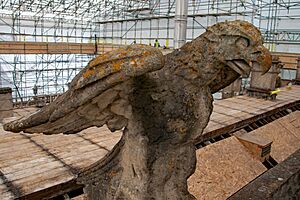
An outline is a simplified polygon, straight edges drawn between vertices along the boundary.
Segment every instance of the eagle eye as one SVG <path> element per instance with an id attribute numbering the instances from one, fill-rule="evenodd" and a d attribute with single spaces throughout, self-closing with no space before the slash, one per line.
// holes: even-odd
<path id="1" fill-rule="evenodd" d="M 236 40 L 236 44 L 239 48 L 243 49 L 249 46 L 250 44 L 250 43 L 249 39 L 242 37 L 241 37 Z"/>

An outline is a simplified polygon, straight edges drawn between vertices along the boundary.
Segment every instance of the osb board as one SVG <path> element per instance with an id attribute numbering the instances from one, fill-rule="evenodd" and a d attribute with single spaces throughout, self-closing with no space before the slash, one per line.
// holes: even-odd
<path id="1" fill-rule="evenodd" d="M 200 149 L 196 151 L 197 159 L 197 164 L 195 173 L 188 179 L 188 187 L 190 192 L 199 200 L 212 200 L 225 199 L 237 191 L 252 180 L 267 170 L 262 163 L 255 159 L 243 145 L 235 137 L 231 137 L 212 144 Z"/>
<path id="2" fill-rule="evenodd" d="M 65 183 L 75 178 L 75 174 L 99 160 L 107 154 L 120 139 L 121 133 L 112 133 L 105 127 L 93 128 L 87 129 L 78 134 L 70 135 L 49 135 L 35 134 L 31 135 L 27 134 L 16 134 L 8 133 L 0 136 L 0 200 L 13 199 L 21 195 L 29 194 L 57 185 Z"/>
<path id="3" fill-rule="evenodd" d="M 257 135 L 269 139 L 273 141 L 271 149 L 271 155 L 277 162 L 281 162 L 297 150 L 300 149 L 300 111 L 296 111 L 284 117 L 274 121 L 268 124 L 249 133 L 250 134 L 255 136 Z"/>

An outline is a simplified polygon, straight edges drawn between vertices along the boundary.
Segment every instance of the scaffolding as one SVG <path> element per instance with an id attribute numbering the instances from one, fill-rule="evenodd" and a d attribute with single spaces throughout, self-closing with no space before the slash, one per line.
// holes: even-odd
<path id="1" fill-rule="evenodd" d="M 63 54 L 59 46 L 57 52 L 43 53 L 26 53 L 25 50 L 18 53 L 8 54 L 6 49 L 0 52 L 0 87 L 8 86 L 13 88 L 13 96 L 14 102 L 29 102 L 37 96 L 54 95 L 64 92 L 68 88 L 68 84 L 77 73 L 96 55 L 112 49 L 116 46 L 137 43 L 159 46 L 163 48 L 173 48 L 175 12 L 175 0 L 96 0 L 92 1 L 84 0 L 0 0 L 0 42 L 14 42 L 28 44 L 32 42 L 49 46 L 56 44 L 89 44 L 96 48 L 91 52 L 77 52 L 67 51 Z M 259 27 L 264 37 L 266 45 L 271 51 L 283 51 L 300 52 L 300 2 L 291 0 L 188 0 L 187 30 L 187 41 L 190 41 L 205 31 L 206 27 L 221 21 L 237 19 L 246 20 Z M 107 49 L 107 45 L 113 47 Z"/>

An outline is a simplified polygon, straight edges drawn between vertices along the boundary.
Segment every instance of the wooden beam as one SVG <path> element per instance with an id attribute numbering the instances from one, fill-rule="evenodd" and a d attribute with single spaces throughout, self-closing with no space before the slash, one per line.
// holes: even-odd
<path id="1" fill-rule="evenodd" d="M 124 45 L 106 43 L 105 45 L 100 43 L 96 45 L 95 43 L 79 43 L 57 42 L 23 42 L 5 41 L 0 43 L 0 54 L 100 54 L 111 51 L 120 47 Z M 300 53 L 270 52 L 274 55 L 278 55 L 280 60 L 284 65 L 284 69 L 297 69 L 297 60 L 300 56 Z M 163 50 L 164 54 L 169 53 L 173 50 L 171 49 L 167 50 Z"/>
<path id="2" fill-rule="evenodd" d="M 272 140 L 265 138 L 261 136 L 254 135 L 250 133 L 239 131 L 234 134 L 234 135 L 251 153 L 255 158 L 262 162 L 270 156 Z"/>
<path id="3" fill-rule="evenodd" d="M 278 52 L 271 52 L 272 55 L 276 55 L 278 56 L 280 61 L 284 64 L 283 69 L 295 69 L 296 71 L 297 67 L 297 59 L 300 58 L 300 53 L 294 53 Z"/>
<path id="4" fill-rule="evenodd" d="M 58 43 L 52 42 L 19 42 L 8 41 L 4 42 L 0 42 L 0 54 L 101 54 L 118 48 L 123 45 L 110 44 L 106 44 L 84 43 L 74 43 L 56 42 Z"/>

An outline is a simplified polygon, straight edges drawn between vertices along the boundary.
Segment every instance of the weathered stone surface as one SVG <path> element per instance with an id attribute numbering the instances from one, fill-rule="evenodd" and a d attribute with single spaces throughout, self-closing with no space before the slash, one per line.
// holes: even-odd
<path id="1" fill-rule="evenodd" d="M 264 74 L 263 75 L 263 70 L 258 62 L 253 62 L 253 70 L 251 75 L 250 86 L 247 91 L 249 96 L 253 96 L 255 97 L 269 99 L 273 100 L 276 98 L 276 94 L 271 94 L 271 92 L 275 90 L 276 83 L 276 81 L 278 85 L 278 74 L 280 73 L 280 69 L 284 66 L 283 65 L 279 60 L 279 56 L 273 56 L 272 61 L 272 66 L 268 72 Z"/>
<path id="2" fill-rule="evenodd" d="M 229 86 L 225 87 L 222 91 L 222 99 L 230 98 L 234 96 L 240 95 L 242 91 L 242 77 L 237 78 L 233 83 L 232 82 Z"/>
<path id="3" fill-rule="evenodd" d="M 12 112 L 13 107 L 12 94 L 12 90 L 13 89 L 5 87 L 7 88 L 0 88 L 0 120 L 3 120 L 5 118 L 12 117 L 13 115 L 13 110 Z"/>
<path id="4" fill-rule="evenodd" d="M 91 126 L 101 126 L 106 123 L 112 131 L 124 128 L 122 138 L 109 155 L 78 175 L 78 182 L 85 185 L 85 191 L 89 199 L 111 200 L 116 199 L 150 200 L 181 199 L 196 199 L 187 191 L 187 179 L 194 172 L 196 163 L 194 138 L 199 137 L 207 124 L 212 110 L 212 103 L 213 99 L 211 94 L 228 85 L 242 74 L 248 74 L 250 70 L 250 61 L 254 60 L 260 63 L 263 69 L 267 71 L 271 64 L 271 58 L 269 53 L 263 46 L 259 30 L 249 23 L 241 21 L 231 21 L 217 24 L 211 27 L 203 34 L 181 48 L 163 57 L 159 50 L 149 46 L 137 45 L 130 46 L 98 57 L 91 61 L 87 67 L 75 77 L 71 84 L 71 88 L 54 102 L 37 113 L 27 118 L 6 124 L 4 128 L 11 131 L 42 132 L 50 134 L 57 133 L 74 133 Z"/>
<path id="5" fill-rule="evenodd" d="M 300 85 L 300 58 L 298 58 L 297 61 L 297 65 L 296 78 L 293 80 L 294 84 L 299 85 Z"/>

